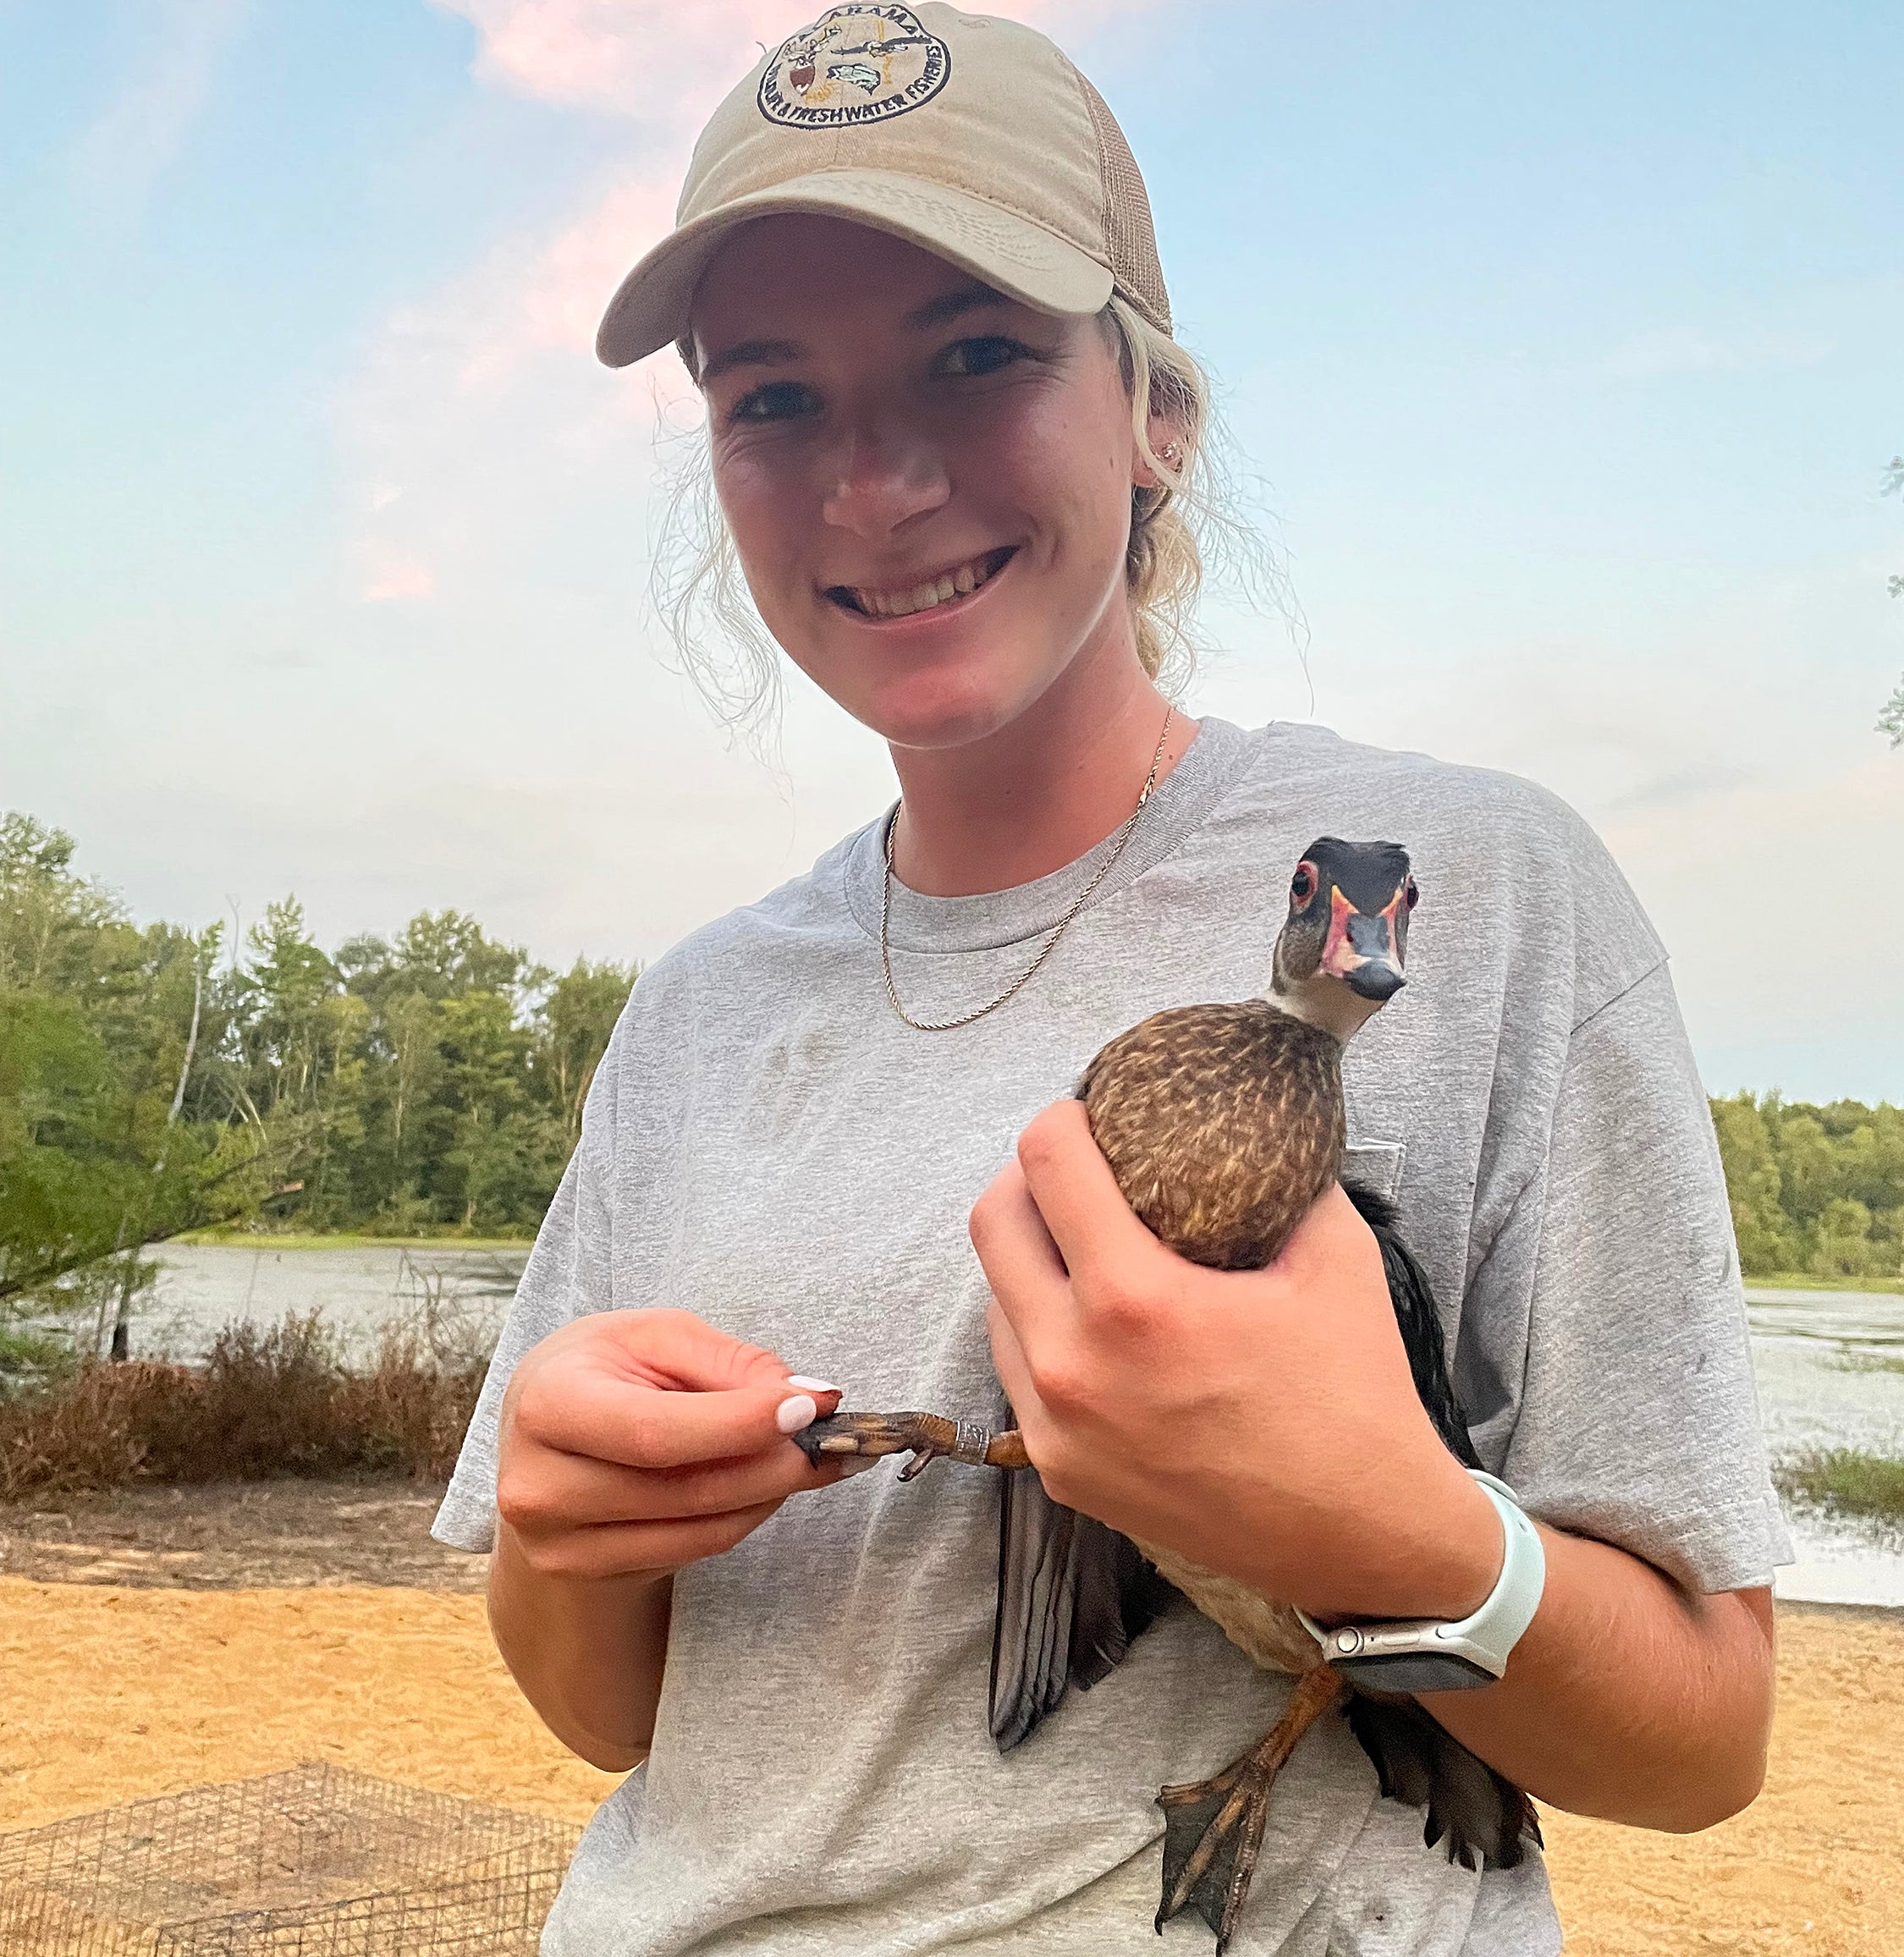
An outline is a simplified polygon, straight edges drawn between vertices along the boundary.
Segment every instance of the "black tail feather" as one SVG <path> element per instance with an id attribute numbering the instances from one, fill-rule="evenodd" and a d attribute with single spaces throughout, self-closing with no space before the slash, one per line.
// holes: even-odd
<path id="1" fill-rule="evenodd" d="M 1372 1699 L 1358 1693 L 1350 1700 L 1346 1713 L 1352 1730 L 1375 1767 L 1383 1795 L 1427 1811 L 1422 1839 L 1429 1848 L 1444 1842 L 1449 1860 L 1472 1869 L 1482 1866 L 1510 1869 L 1521 1863 L 1527 1844 L 1542 1845 L 1537 1811 L 1526 1795 L 1458 1742 L 1413 1701 Z"/>

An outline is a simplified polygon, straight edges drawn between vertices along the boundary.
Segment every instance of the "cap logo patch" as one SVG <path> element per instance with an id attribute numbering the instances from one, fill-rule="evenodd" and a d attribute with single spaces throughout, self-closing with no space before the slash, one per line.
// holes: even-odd
<path id="1" fill-rule="evenodd" d="M 897 4 L 839 5 L 781 44 L 762 75 L 757 96 L 761 112 L 768 120 L 798 129 L 834 129 L 881 121 L 920 107 L 940 91 L 950 72 L 950 50 L 906 8 Z"/>

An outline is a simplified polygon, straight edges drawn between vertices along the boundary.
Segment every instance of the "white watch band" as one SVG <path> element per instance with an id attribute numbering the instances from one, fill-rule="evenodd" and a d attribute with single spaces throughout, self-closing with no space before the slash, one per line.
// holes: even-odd
<path id="1" fill-rule="evenodd" d="M 1379 1622 L 1324 1629 L 1298 1608 L 1296 1613 L 1322 1648 L 1324 1659 L 1357 1682 L 1404 1692 L 1459 1689 L 1489 1685 L 1505 1674 L 1511 1653 L 1538 1610 L 1544 1588 L 1544 1554 L 1538 1531 L 1505 1483 L 1483 1470 L 1467 1470 L 1494 1506 L 1504 1526 L 1505 1550 L 1501 1570 L 1487 1600 L 1468 1618 L 1452 1623 L 1431 1619 Z"/>

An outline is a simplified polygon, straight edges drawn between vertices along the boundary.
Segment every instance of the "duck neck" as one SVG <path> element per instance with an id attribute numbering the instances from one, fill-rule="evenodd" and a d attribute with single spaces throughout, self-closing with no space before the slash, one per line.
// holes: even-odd
<path id="1" fill-rule="evenodd" d="M 1380 1002 L 1364 999 L 1340 981 L 1318 973 L 1302 980 L 1292 980 L 1280 969 L 1279 961 L 1267 996 L 1268 1004 L 1345 1044 L 1378 1009 Z"/>

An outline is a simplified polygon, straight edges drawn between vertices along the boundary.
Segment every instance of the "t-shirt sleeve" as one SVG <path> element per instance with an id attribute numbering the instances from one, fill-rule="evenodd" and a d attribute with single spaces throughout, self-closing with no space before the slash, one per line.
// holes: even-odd
<path id="1" fill-rule="evenodd" d="M 601 1064 L 586 1108 L 581 1135 L 538 1234 L 491 1363 L 446 1494 L 431 1528 L 433 1537 L 451 1547 L 484 1553 L 493 1545 L 499 1410 L 502 1399 L 518 1361 L 540 1339 L 579 1315 L 612 1308 L 610 1229 L 604 1190 L 609 1176 L 614 1141 L 614 1046 Z"/>
<path id="2" fill-rule="evenodd" d="M 1519 1195 L 1476 1280 L 1482 1287 L 1508 1287 L 1528 1297 L 1526 1374 L 1501 1471 L 1532 1513 L 1557 1527 L 1608 1542 L 1645 1558 L 1691 1590 L 1709 1592 L 1764 1585 L 1792 1553 L 1768 1468 L 1725 1188 L 1709 1110 L 1663 961 L 1573 1029 L 1544 1164 Z"/>

